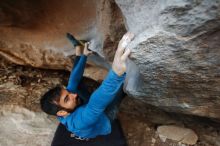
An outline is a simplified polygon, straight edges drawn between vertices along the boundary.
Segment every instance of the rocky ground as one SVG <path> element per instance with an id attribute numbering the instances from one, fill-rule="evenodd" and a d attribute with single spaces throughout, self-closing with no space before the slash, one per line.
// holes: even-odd
<path id="1" fill-rule="evenodd" d="M 69 72 L 53 70 L 43 70 L 25 66 L 21 66 L 13 64 L 1 59 L 0 66 L 0 116 L 0 124 L 3 125 L 0 129 L 0 146 L 13 145 L 17 145 L 19 139 L 19 145 L 33 145 L 45 146 L 49 144 L 57 123 L 55 119 L 42 113 L 39 106 L 39 98 L 46 90 L 60 83 L 66 85 L 68 78 Z M 179 127 L 192 129 L 198 137 L 198 140 L 195 146 L 220 146 L 220 127 L 218 121 L 203 118 L 177 114 L 173 113 L 167 113 L 161 110 L 151 106 L 147 106 L 138 100 L 127 97 L 122 103 L 119 115 L 123 130 L 128 142 L 128 146 L 187 146 L 190 144 L 184 144 L 183 141 L 184 137 L 177 141 L 166 139 L 166 135 L 162 139 L 160 131 L 158 133 L 158 127 L 165 125 L 174 125 Z M 92 77 L 99 82 L 103 79 L 107 72 L 104 70 L 98 71 L 94 68 L 88 67 L 85 73 L 86 76 Z M 165 131 L 175 139 L 175 136 L 183 136 L 176 131 Z M 45 140 L 38 141 L 43 138 Z M 38 142 L 34 142 L 35 139 Z M 193 139 L 192 135 L 190 138 Z"/>

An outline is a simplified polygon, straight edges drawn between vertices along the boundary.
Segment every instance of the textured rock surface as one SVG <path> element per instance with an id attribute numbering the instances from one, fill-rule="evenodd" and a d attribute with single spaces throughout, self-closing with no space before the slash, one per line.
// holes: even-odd
<path id="1" fill-rule="evenodd" d="M 43 146 L 50 145 L 51 141 L 53 137 L 53 134 L 57 126 L 56 122 L 54 121 L 57 119 L 52 120 L 48 119 L 47 115 L 43 113 L 38 113 L 32 112 L 27 109 L 17 106 L 10 105 L 6 106 L 1 106 L 0 111 L 0 125 L 1 123 L 0 132 L 0 145 L 5 146 L 19 145 L 23 146 L 27 146 L 31 145 L 36 146 Z"/>
<path id="2" fill-rule="evenodd" d="M 167 125 L 163 126 L 159 126 L 157 129 L 158 135 L 159 133 L 159 137 L 165 141 L 166 141 L 167 138 L 170 139 L 186 144 L 191 145 L 197 144 L 196 143 L 198 139 L 198 136 L 197 135 L 193 130 L 186 128 L 179 127 L 174 125 Z"/>
<path id="3" fill-rule="evenodd" d="M 59 0 L 31 1 L 26 0 L 16 1 L 12 1 L 2 0 L 0 4 L 0 54 L 10 60 L 18 64 L 29 65 L 36 67 L 58 69 L 69 69 L 71 63 L 69 56 L 73 55 L 74 53 L 71 43 L 66 38 L 66 33 L 69 32 L 75 35 L 76 38 L 91 41 L 91 49 L 97 52 L 100 55 L 91 57 L 92 62 L 105 67 L 108 69 L 109 65 L 106 60 L 105 62 L 103 57 L 108 56 L 107 58 L 111 58 L 114 53 L 115 43 L 119 39 L 120 35 L 125 32 L 121 14 L 116 4 L 110 1 L 102 0 L 80 0 L 74 1 L 68 0 L 61 2 Z M 107 48 L 103 52 L 103 47 Z"/>
<path id="4" fill-rule="evenodd" d="M 127 91 L 133 96 L 140 99 L 145 102 L 158 106 L 168 111 L 205 116 L 216 118 L 220 118 L 220 45 L 220 0 L 208 1 L 209 0 L 196 1 L 179 1 L 174 0 L 170 1 L 154 0 L 149 1 L 143 0 L 132 1 L 132 0 L 125 1 L 121 0 L 116 0 L 116 2 L 121 9 L 126 21 L 126 26 L 128 30 L 135 33 L 136 37 L 130 46 L 133 50 L 131 58 L 134 63 L 129 65 L 130 71 L 134 67 L 138 69 L 128 76 L 134 79 L 128 79 Z"/>

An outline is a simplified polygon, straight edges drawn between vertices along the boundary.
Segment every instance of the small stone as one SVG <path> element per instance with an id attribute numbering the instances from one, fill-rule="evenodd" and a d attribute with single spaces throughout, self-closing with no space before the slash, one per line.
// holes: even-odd
<path id="1" fill-rule="evenodd" d="M 152 143 L 155 143 L 156 141 L 156 139 L 154 138 L 152 138 Z"/>
<path id="2" fill-rule="evenodd" d="M 36 84 L 35 83 L 31 83 L 31 86 L 35 86 Z"/>
<path id="3" fill-rule="evenodd" d="M 180 143 L 182 142 L 178 142 L 178 146 L 185 146 L 187 145 Z"/>
<path id="4" fill-rule="evenodd" d="M 167 137 L 163 135 L 160 135 L 159 133 L 159 138 L 160 138 L 162 142 L 166 142 Z"/>
<path id="5" fill-rule="evenodd" d="M 146 131 L 150 131 L 151 129 L 148 127 L 145 128 Z"/>
<path id="6" fill-rule="evenodd" d="M 11 75 L 13 76 L 10 76 L 7 78 L 11 79 L 15 78 L 15 76 Z"/>
<path id="7" fill-rule="evenodd" d="M 131 137 L 132 135 L 132 133 L 128 133 L 128 136 Z"/>
<path id="8" fill-rule="evenodd" d="M 186 128 L 178 127 L 173 125 L 170 125 L 166 126 L 161 126 L 157 128 L 157 133 L 158 131 L 159 136 L 161 139 L 163 141 L 167 139 L 175 140 L 176 141 L 186 144 L 192 145 L 196 144 L 196 143 L 198 139 L 198 137 L 194 131 L 190 129 Z"/>

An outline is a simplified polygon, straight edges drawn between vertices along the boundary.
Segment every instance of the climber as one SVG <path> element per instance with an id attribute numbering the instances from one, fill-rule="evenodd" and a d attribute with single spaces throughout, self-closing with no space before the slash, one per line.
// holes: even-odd
<path id="1" fill-rule="evenodd" d="M 58 86 L 50 90 L 43 95 L 40 101 L 42 110 L 48 114 L 57 116 L 58 120 L 71 132 L 73 137 L 77 140 L 82 141 L 91 141 L 100 135 L 107 135 L 111 133 L 111 121 L 114 121 L 115 116 L 106 112 L 107 107 L 116 99 L 120 96 L 124 96 L 122 91 L 122 87 L 125 77 L 126 73 L 126 60 L 130 53 L 130 49 L 125 49 L 128 44 L 132 39 L 134 35 L 131 33 L 126 33 L 123 37 L 119 43 L 117 50 L 115 54 L 113 63 L 112 68 L 109 72 L 107 76 L 98 89 L 94 91 L 91 95 L 91 97 L 89 93 L 85 93 L 78 88 L 83 74 L 87 58 L 88 55 L 92 53 L 92 51 L 88 50 L 89 43 L 85 43 L 84 46 L 83 55 L 81 55 L 81 46 L 83 45 L 72 36 L 68 35 L 69 39 L 73 41 L 72 42 L 76 48 L 76 57 L 73 70 L 72 69 L 67 88 L 66 89 L 60 86 Z"/>

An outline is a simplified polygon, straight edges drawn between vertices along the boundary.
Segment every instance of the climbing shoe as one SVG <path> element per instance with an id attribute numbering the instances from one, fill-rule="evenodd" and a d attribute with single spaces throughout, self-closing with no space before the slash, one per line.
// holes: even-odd
<path id="1" fill-rule="evenodd" d="M 74 47 L 77 46 L 84 46 L 84 45 L 86 41 L 84 40 L 77 40 L 74 36 L 69 33 L 67 33 L 66 36 L 74 46 Z"/>

